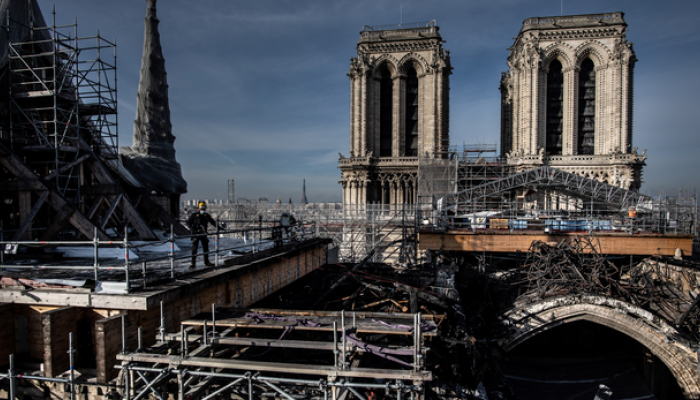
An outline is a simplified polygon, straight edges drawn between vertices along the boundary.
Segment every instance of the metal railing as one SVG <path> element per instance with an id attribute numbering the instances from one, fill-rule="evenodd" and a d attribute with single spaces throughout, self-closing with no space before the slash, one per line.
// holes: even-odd
<path id="1" fill-rule="evenodd" d="M 251 254 L 255 254 L 267 247 L 277 247 L 285 242 L 305 240 L 312 237 L 316 230 L 312 223 L 300 223 L 295 227 L 283 228 L 276 221 L 257 226 L 248 226 L 244 228 L 231 230 L 219 229 L 222 221 L 217 221 L 217 228 L 215 232 L 192 235 L 174 235 L 172 225 L 168 239 L 142 243 L 135 243 L 129 240 L 128 232 L 125 228 L 123 240 L 104 241 L 99 239 L 96 232 L 92 241 L 10 241 L 0 240 L 0 268 L 16 270 L 27 272 L 34 271 L 69 271 L 74 274 L 83 274 L 91 272 L 90 276 L 96 282 L 111 281 L 124 282 L 123 292 L 130 293 L 137 283 L 140 288 L 147 288 L 149 276 L 155 275 L 155 279 L 176 279 L 178 272 L 175 264 L 179 260 L 202 256 L 214 256 L 214 268 L 220 267 L 227 252 L 243 254 L 250 250 Z M 8 254 L 17 254 L 20 245 L 27 248 L 56 248 L 60 246 L 73 246 L 91 248 L 93 252 L 92 264 L 77 262 L 73 265 L 45 263 L 40 265 L 7 264 Z M 184 255 L 175 255 L 176 240 L 198 237 L 214 237 L 214 248 L 207 252 L 188 253 Z M 136 263 L 131 257 L 133 250 L 150 247 L 169 243 L 169 250 L 165 256 L 149 258 Z M 123 261 L 105 262 L 100 257 L 100 251 L 108 248 L 117 248 L 124 251 Z M 237 236 L 243 238 L 251 238 L 250 243 L 246 242 L 232 246 L 221 246 L 220 239 L 225 236 Z M 267 238 L 263 237 L 266 232 L 270 233 Z M 3 231 L 0 226 L 0 239 Z M 51 278 L 48 273 L 45 278 Z"/>
<path id="2" fill-rule="evenodd" d="M 538 200 L 516 199 L 506 201 L 499 197 L 486 197 L 465 204 L 458 208 L 433 208 L 431 204 L 426 204 L 421 208 L 420 223 L 424 228 L 430 226 L 443 229 L 502 230 L 510 231 L 535 230 L 553 232 L 621 233 L 634 234 L 684 235 L 695 235 L 697 231 L 697 205 L 693 201 L 686 204 L 664 200 L 655 200 L 622 209 L 606 202 L 588 202 L 573 198 L 554 196 L 540 196 Z"/>
<path id="3" fill-rule="evenodd" d="M 363 32 L 370 31 L 400 30 L 401 29 L 411 29 L 429 27 L 433 27 L 437 26 L 436 20 L 430 20 L 432 21 L 416 22 L 405 23 L 395 24 L 371 25 L 363 25 Z"/>

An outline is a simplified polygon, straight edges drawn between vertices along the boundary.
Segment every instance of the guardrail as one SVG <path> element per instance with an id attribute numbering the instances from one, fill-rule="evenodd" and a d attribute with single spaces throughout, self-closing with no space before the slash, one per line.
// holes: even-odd
<path id="1" fill-rule="evenodd" d="M 214 268 L 221 266 L 222 253 L 250 249 L 252 254 L 259 252 L 261 248 L 281 246 L 285 242 L 303 240 L 312 237 L 316 229 L 314 223 L 305 223 L 299 222 L 296 226 L 284 227 L 275 222 L 272 226 L 262 226 L 262 221 L 259 227 L 246 227 L 242 229 L 226 230 L 219 229 L 220 221 L 217 221 L 217 232 L 192 235 L 174 235 L 172 225 L 169 236 L 166 240 L 137 243 L 129 239 L 128 232 L 125 228 L 124 240 L 100 241 L 96 231 L 92 241 L 0 241 L 0 268 L 31 271 L 56 270 L 83 272 L 92 271 L 92 277 L 96 282 L 113 281 L 104 271 L 118 272 L 123 271 L 124 292 L 130 293 L 136 280 L 141 282 L 140 288 L 147 288 L 149 273 L 168 271 L 170 279 L 176 279 L 176 261 L 191 258 L 193 254 L 175 255 L 176 239 L 184 239 L 205 236 L 214 238 L 214 249 L 207 252 L 197 252 L 195 256 L 214 256 Z M 49 263 L 42 265 L 30 265 L 6 264 L 6 256 L 17 253 L 20 246 L 32 248 L 55 248 L 61 246 L 73 246 L 91 248 L 93 252 L 92 265 L 53 265 Z M 152 258 L 139 262 L 134 262 L 131 258 L 132 251 L 136 249 L 169 243 L 169 250 L 166 256 Z M 123 250 L 124 258 L 123 263 L 114 262 L 100 263 L 100 250 L 116 247 Z M 225 235 L 236 235 L 247 238 L 252 233 L 252 242 L 223 248 L 220 244 L 221 237 Z M 268 238 L 263 238 L 264 232 L 269 232 Z M 140 263 L 140 268 L 133 268 Z M 241 255 L 247 251 L 240 251 Z M 164 279 L 161 275 L 157 279 Z M 135 277 L 134 272 L 138 272 Z"/>

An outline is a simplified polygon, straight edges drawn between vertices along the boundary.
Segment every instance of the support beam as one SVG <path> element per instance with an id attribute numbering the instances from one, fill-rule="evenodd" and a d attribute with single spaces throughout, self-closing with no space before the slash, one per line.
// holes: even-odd
<path id="1" fill-rule="evenodd" d="M 20 191 L 18 194 L 18 200 L 19 218 L 24 229 L 15 236 L 19 239 L 20 238 L 27 240 L 31 240 L 31 231 L 27 231 L 27 227 L 31 227 L 33 217 L 30 215 L 32 210 L 31 199 L 31 191 Z M 24 232 L 28 232 L 25 236 Z"/>
<path id="2" fill-rule="evenodd" d="M 22 222 L 18 230 L 12 240 L 14 241 L 25 240 L 31 240 L 31 230 L 32 222 L 49 195 L 49 191 L 45 189 L 41 194 L 29 213 L 22 217 L 22 211 L 20 211 L 20 219 Z M 20 192 L 20 204 L 22 204 L 22 193 L 26 193 L 29 198 L 25 200 L 31 201 L 30 196 L 30 192 Z M 28 234 L 24 235 L 26 231 Z M 20 205 L 20 209 L 22 208 Z"/>
<path id="3" fill-rule="evenodd" d="M 116 184 L 99 184 L 97 185 L 85 186 L 81 188 L 81 194 L 86 195 L 115 195 L 123 193 L 123 192 L 120 186 Z"/>
<path id="4" fill-rule="evenodd" d="M 125 194 L 120 208 L 126 219 L 134 228 L 143 240 L 157 240 L 158 238 L 136 210 Z M 117 185 L 117 181 L 110 175 L 106 166 L 93 154 L 92 158 L 86 161 L 86 164 L 100 183 L 107 185 Z M 81 150 L 93 152 L 81 137 L 80 144 Z M 124 194 L 123 188 L 120 193 Z"/>
<path id="5" fill-rule="evenodd" d="M 446 251 L 485 252 L 514 253 L 518 251 L 527 252 L 534 241 L 541 241 L 549 243 L 558 243 L 571 240 L 578 235 L 533 233 L 502 233 L 440 232 L 420 232 L 419 237 L 419 249 L 424 252 L 427 248 L 434 249 L 442 249 Z M 692 255 L 692 236 L 687 235 L 671 236 L 655 235 L 598 234 L 597 237 L 600 243 L 600 253 L 614 255 L 662 255 L 673 256 L 677 248 L 681 249 L 685 255 Z"/>
<path id="6" fill-rule="evenodd" d="M 87 215 L 87 218 L 92 219 L 98 210 L 100 206 L 105 199 L 105 195 L 100 195 L 94 202 L 92 206 Z"/>
<path id="7" fill-rule="evenodd" d="M 34 191 L 45 190 L 45 186 L 44 186 L 39 182 L 35 180 L 19 179 L 15 179 L 17 180 L 7 181 L 0 183 L 0 191 L 6 192 L 29 191 Z"/>
<path id="8" fill-rule="evenodd" d="M 16 178 L 38 182 L 42 190 L 50 190 L 51 194 L 48 197 L 48 204 L 55 210 L 60 211 L 65 211 L 66 207 L 72 208 L 69 202 L 52 186 L 49 183 L 40 181 L 39 177 L 20 160 L 18 156 L 13 153 L 2 144 L 0 144 L 0 164 L 17 177 Z M 95 225 L 81 213 L 74 209 L 71 214 L 69 220 L 73 226 L 89 239 L 93 238 Z M 102 240 L 109 240 L 108 235 L 103 231 L 98 229 L 98 237 Z M 50 239 L 50 236 L 46 240 Z"/>
<path id="9" fill-rule="evenodd" d="M 49 181 L 57 175 L 72 168 L 77 165 L 81 163 L 90 157 L 90 156 L 91 155 L 87 154 L 78 158 L 72 162 L 43 177 L 44 180 Z"/>
<path id="10" fill-rule="evenodd" d="M 124 195 L 120 194 L 116 196 L 115 196 L 112 202 L 112 203 L 106 213 L 106 214 L 102 217 L 99 228 L 104 230 L 106 226 L 113 214 L 115 210 L 121 201 L 123 196 Z"/>

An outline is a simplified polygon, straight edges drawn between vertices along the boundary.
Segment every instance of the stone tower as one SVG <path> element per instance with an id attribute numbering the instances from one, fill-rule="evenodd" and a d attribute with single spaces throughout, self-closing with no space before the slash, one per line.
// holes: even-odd
<path id="1" fill-rule="evenodd" d="M 134 121 L 133 142 L 132 147 L 121 147 L 120 152 L 124 164 L 129 171 L 148 187 L 167 196 L 187 193 L 187 183 L 183 178 L 180 165 L 176 160 L 174 144 L 176 138 L 172 133 L 169 105 L 167 76 L 158 27 L 159 21 L 156 15 L 156 0 L 147 0 L 147 11 L 145 22 L 144 42 L 137 99 L 137 113 Z M 180 204 L 178 195 L 172 198 L 178 198 L 175 203 Z"/>
<path id="2" fill-rule="evenodd" d="M 509 72 L 502 74 L 500 90 L 502 97 L 501 153 L 519 171 L 546 165 L 628 189 L 638 190 L 641 184 L 642 167 L 646 158 L 645 152 L 637 155 L 637 148 L 632 146 L 633 71 L 637 60 L 631 43 L 626 40 L 627 25 L 621 12 L 606 14 L 527 18 L 510 51 L 508 59 Z"/>
<path id="3" fill-rule="evenodd" d="M 417 174 L 419 157 L 437 157 L 438 153 L 447 150 L 449 143 L 449 77 L 451 70 L 449 53 L 443 49 L 441 36 L 434 20 L 428 23 L 393 26 L 364 27 L 357 45 L 357 57 L 352 57 L 350 66 L 351 96 L 350 158 L 340 155 L 341 182 L 343 189 L 343 204 L 350 205 L 372 203 L 390 204 L 415 203 L 417 199 Z"/>

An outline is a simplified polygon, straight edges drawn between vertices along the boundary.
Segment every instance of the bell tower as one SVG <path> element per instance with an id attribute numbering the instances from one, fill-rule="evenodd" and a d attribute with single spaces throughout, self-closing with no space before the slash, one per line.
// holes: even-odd
<path id="1" fill-rule="evenodd" d="M 449 53 L 443 49 L 439 28 L 434 20 L 428 23 L 403 24 L 396 26 L 364 26 L 357 47 L 357 56 L 352 58 L 350 67 L 351 95 L 350 154 L 347 158 L 341 154 L 339 162 L 341 171 L 343 191 L 343 203 L 349 205 L 373 203 L 388 204 L 411 204 L 417 201 L 417 174 L 419 157 L 435 157 L 449 147 L 449 77 L 451 69 Z"/>
<path id="2" fill-rule="evenodd" d="M 637 60 L 632 43 L 627 40 L 627 24 L 621 11 L 616 13 L 530 18 L 526 19 L 510 51 L 508 59 L 509 71 L 502 74 L 500 90 L 502 98 L 501 135 L 501 153 L 517 172 L 546 165 L 631 190 L 638 190 L 642 182 L 642 168 L 645 164 L 646 150 L 639 154 L 633 145 L 632 127 L 634 68 Z"/>

